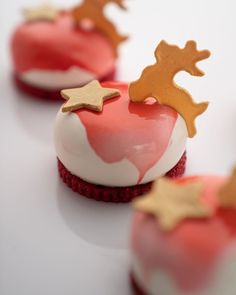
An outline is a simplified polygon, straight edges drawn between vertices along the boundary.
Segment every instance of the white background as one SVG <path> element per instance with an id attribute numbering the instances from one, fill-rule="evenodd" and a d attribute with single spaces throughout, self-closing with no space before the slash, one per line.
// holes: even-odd
<path id="1" fill-rule="evenodd" d="M 1 0 L 0 9 L 0 88 L 1 92 L 0 125 L 1 134 L 0 139 L 0 295 L 94 295 L 123 295 L 130 294 L 128 277 L 129 265 L 128 238 L 132 211 L 129 205 L 104 204 L 78 197 L 65 186 L 61 182 L 57 175 L 56 158 L 53 145 L 52 132 L 54 119 L 60 104 L 32 99 L 17 92 L 11 82 L 11 66 L 9 54 L 9 38 L 14 28 L 21 20 L 21 8 L 40 3 L 40 0 Z M 200 49 L 209 48 L 213 56 L 199 65 L 208 74 L 202 78 L 195 78 L 183 73 L 178 76 L 177 81 L 191 92 L 196 100 L 209 100 L 211 104 L 208 111 L 197 120 L 198 135 L 188 143 L 188 165 L 187 174 L 200 173 L 214 173 L 227 174 L 236 162 L 236 35 L 235 0 L 177 0 L 128 0 L 129 11 L 126 15 L 113 6 L 106 11 L 118 23 L 122 32 L 130 34 L 131 38 L 121 49 L 119 72 L 119 79 L 127 81 L 134 80 L 139 76 L 143 67 L 154 62 L 153 52 L 158 42 L 162 39 L 183 46 L 187 39 L 197 39 Z M 54 0 L 55 4 L 69 6 L 77 1 Z"/>

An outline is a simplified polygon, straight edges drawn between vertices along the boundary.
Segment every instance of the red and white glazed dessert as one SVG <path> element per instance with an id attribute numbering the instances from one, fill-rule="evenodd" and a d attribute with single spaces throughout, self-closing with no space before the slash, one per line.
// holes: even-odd
<path id="1" fill-rule="evenodd" d="M 107 20 L 106 25 L 97 27 L 89 8 L 80 12 L 83 7 L 87 7 L 87 2 L 93 4 L 94 0 L 88 0 L 72 11 L 60 11 L 53 7 L 49 6 L 44 6 L 37 9 L 28 10 L 25 12 L 26 20 L 22 24 L 18 26 L 12 38 L 11 47 L 16 85 L 22 90 L 31 94 L 47 98 L 60 98 L 60 90 L 64 88 L 75 87 L 81 86 L 95 79 L 102 81 L 114 78 L 115 73 L 118 45 L 126 39 L 118 34 L 113 25 Z M 94 14 L 103 15 L 102 10 L 105 5 L 104 1 L 99 0 L 100 5 L 96 5 L 97 9 Z M 113 28 L 112 34 L 119 38 L 115 42 L 105 30 L 111 27 Z M 79 19 L 79 16 L 84 18 Z"/>
<path id="2" fill-rule="evenodd" d="M 116 188 L 114 195 L 109 197 L 116 199 L 118 187 L 126 189 L 120 191 L 119 201 L 121 198 L 125 201 L 127 197 L 126 187 L 135 187 L 134 193 L 138 194 L 141 189 L 147 190 L 142 184 L 147 184 L 158 176 L 165 174 L 180 162 L 177 169 L 173 173 L 177 176 L 183 173 L 185 165 L 185 157 L 184 153 L 187 136 L 186 124 L 180 115 L 174 110 L 166 106 L 162 106 L 156 103 L 154 105 L 147 103 L 144 105 L 132 102 L 130 102 L 128 92 L 128 85 L 124 83 L 110 82 L 102 83 L 102 86 L 108 88 L 115 88 L 119 90 L 121 95 L 105 102 L 102 113 L 82 109 L 69 113 L 63 113 L 61 109 L 57 116 L 55 130 L 55 144 L 58 158 L 60 162 L 60 166 L 63 164 L 70 173 L 89 183 L 101 185 L 101 199 L 105 187 Z M 141 185 L 139 191 L 137 185 Z M 96 190 L 100 190 L 98 186 Z"/>
<path id="3" fill-rule="evenodd" d="M 132 270 L 131 278 L 134 294 L 161 295 L 165 294 L 172 295 L 235 295 L 236 255 L 236 170 L 230 179 L 217 176 L 204 176 L 188 177 L 176 180 L 159 179 L 153 187 L 152 191 L 148 195 L 134 201 L 134 205 L 137 210 L 134 214 L 131 236 Z"/>
<path id="4" fill-rule="evenodd" d="M 150 190 L 152 181 L 161 176 L 166 174 L 171 177 L 181 176 L 184 172 L 186 159 L 185 151 L 188 134 L 188 126 L 185 120 L 174 108 L 160 104 L 154 99 L 149 97 L 144 101 L 139 103 L 131 100 L 132 91 L 138 89 L 138 82 L 131 83 L 107 82 L 101 84 L 97 81 L 93 81 L 84 87 L 75 89 L 62 90 L 62 95 L 67 101 L 58 112 L 55 127 L 55 144 L 58 160 L 58 164 L 60 175 L 63 179 L 74 191 L 91 198 L 98 200 L 118 202 L 128 202 L 133 198 Z M 199 103 L 194 105 L 198 107 Z"/>

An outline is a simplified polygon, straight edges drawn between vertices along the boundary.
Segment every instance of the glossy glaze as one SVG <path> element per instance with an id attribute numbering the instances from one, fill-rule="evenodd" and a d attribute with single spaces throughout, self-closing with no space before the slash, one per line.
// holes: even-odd
<path id="1" fill-rule="evenodd" d="M 92 147 L 95 151 L 102 159 L 105 163 L 113 163 L 118 162 L 126 158 L 135 165 L 139 172 L 138 184 L 142 180 L 146 172 L 155 165 L 167 149 L 177 117 L 177 113 L 169 107 L 162 106 L 152 101 L 145 103 L 134 103 L 129 101 L 127 84 L 115 83 L 108 82 L 102 85 L 106 87 L 116 88 L 120 90 L 122 96 L 106 101 L 104 105 L 103 113 L 98 113 L 85 110 L 80 110 L 76 112 L 86 129 L 89 142 Z"/>
<path id="2" fill-rule="evenodd" d="M 57 20 L 53 22 L 40 21 L 31 23 L 24 23 L 17 28 L 12 39 L 12 53 L 15 72 L 19 74 L 33 69 L 42 70 L 67 70 L 73 66 L 88 70 L 99 77 L 105 75 L 113 69 L 115 61 L 112 49 L 110 44 L 106 37 L 99 32 L 95 31 L 86 31 L 75 27 L 71 15 L 67 13 L 61 13 Z"/>

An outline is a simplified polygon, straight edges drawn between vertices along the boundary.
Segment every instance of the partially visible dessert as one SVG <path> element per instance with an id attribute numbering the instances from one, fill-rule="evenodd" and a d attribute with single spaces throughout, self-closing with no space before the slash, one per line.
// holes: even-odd
<path id="1" fill-rule="evenodd" d="M 196 176 L 173 180 L 162 178 L 155 182 L 150 193 L 134 201 L 135 212 L 132 225 L 131 238 L 132 268 L 132 284 L 136 294 L 159 295 L 167 294 L 172 295 L 233 295 L 235 291 L 236 257 L 236 169 L 230 178 L 218 176 Z"/>
<path id="2" fill-rule="evenodd" d="M 126 40 L 126 37 L 120 35 L 112 23 L 106 17 L 103 12 L 104 6 L 110 2 L 115 2 L 120 8 L 124 9 L 123 0 L 114 1 L 100 0 L 85 0 L 81 5 L 69 11 L 61 10 L 49 5 L 44 5 L 38 8 L 25 10 L 25 21 L 17 27 L 12 38 L 11 49 L 14 71 L 14 76 L 17 86 L 22 90 L 28 93 L 47 98 L 60 98 L 60 90 L 65 88 L 82 86 L 95 79 L 102 81 L 114 79 L 116 68 L 116 61 L 118 57 L 118 48 L 121 43 Z"/>

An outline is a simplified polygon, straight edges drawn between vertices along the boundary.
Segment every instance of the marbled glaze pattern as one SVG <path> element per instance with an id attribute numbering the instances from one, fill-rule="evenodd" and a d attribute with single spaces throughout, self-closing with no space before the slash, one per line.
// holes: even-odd
<path id="1" fill-rule="evenodd" d="M 81 109 L 75 112 L 67 114 L 63 114 L 60 110 L 57 116 L 55 131 L 55 141 L 57 153 L 60 160 L 71 173 L 89 182 L 109 186 L 130 186 L 151 181 L 157 177 L 166 173 L 176 165 L 184 153 L 187 136 L 187 131 L 185 122 L 174 110 L 168 107 L 160 105 L 151 101 L 144 103 L 133 103 L 129 101 L 128 94 L 128 85 L 123 83 L 113 82 L 109 82 L 102 84 L 106 87 L 116 88 L 120 90 L 122 96 L 105 101 L 102 113 L 94 112 L 85 109 Z"/>

